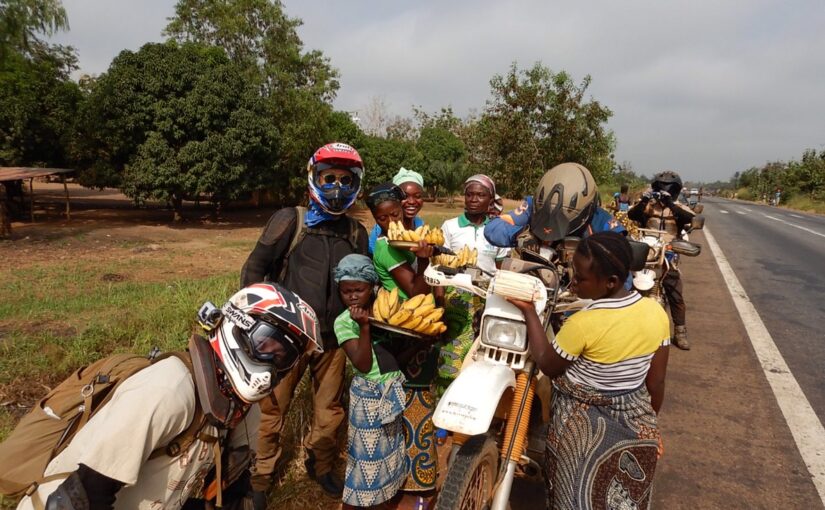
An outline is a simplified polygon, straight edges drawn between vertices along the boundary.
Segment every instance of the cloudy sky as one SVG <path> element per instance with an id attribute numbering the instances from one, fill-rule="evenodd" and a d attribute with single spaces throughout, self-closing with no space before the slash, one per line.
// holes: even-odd
<path id="1" fill-rule="evenodd" d="M 664 167 L 678 170 L 686 180 L 728 179 L 734 172 L 770 161 L 799 158 L 805 148 L 825 149 L 825 11 L 823 0 L 590 0 L 585 2 L 461 0 L 416 0 L 352 1 L 285 0 L 286 13 L 305 21 L 299 32 L 307 48 L 322 50 L 341 73 L 341 88 L 335 103 L 338 110 L 363 110 L 373 97 L 381 97 L 394 114 L 409 115 L 412 104 L 433 111 L 450 104 L 459 115 L 481 110 L 489 96 L 489 80 L 494 74 L 506 72 L 513 61 L 526 68 L 539 60 L 555 71 L 566 70 L 578 81 L 588 73 L 592 78 L 590 95 L 614 111 L 609 125 L 618 138 L 617 160 L 630 162 L 636 171 L 649 175 Z M 173 11 L 174 0 L 64 0 L 72 29 L 54 39 L 77 47 L 82 72 L 103 73 L 121 49 L 137 49 L 145 42 L 162 40 L 161 33 Z"/>

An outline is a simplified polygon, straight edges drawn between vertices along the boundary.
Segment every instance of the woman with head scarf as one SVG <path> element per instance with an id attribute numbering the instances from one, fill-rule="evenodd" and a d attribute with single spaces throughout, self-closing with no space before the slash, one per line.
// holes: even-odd
<path id="1" fill-rule="evenodd" d="M 437 372 L 439 350 L 429 343 L 417 339 L 411 346 L 408 340 L 398 338 L 395 343 L 402 370 L 407 380 L 404 384 L 405 394 L 405 407 L 403 421 L 409 468 L 403 489 L 407 491 L 426 492 L 434 490 L 437 476 L 437 456 L 432 418 L 435 407 L 435 400 L 431 388 Z M 380 237 L 376 240 L 373 262 L 383 288 L 389 291 L 398 286 L 400 296 L 405 298 L 431 291 L 423 276 L 433 250 L 424 240 L 412 251 L 398 249 L 389 245 L 386 235 L 390 221 L 400 221 L 403 215 L 402 205 L 406 196 L 398 185 L 387 183 L 376 186 L 370 192 L 366 201 L 381 231 Z"/>
<path id="2" fill-rule="evenodd" d="M 379 280 L 371 260 L 363 255 L 353 254 L 344 257 L 335 268 L 334 275 L 342 302 L 348 307 L 335 321 L 335 336 L 352 364 L 354 374 L 350 387 L 350 401 L 348 419 L 347 461 L 342 502 L 344 509 L 378 507 L 395 495 L 404 482 L 406 467 L 402 414 L 406 397 L 402 385 L 404 378 L 393 355 L 373 333 L 368 319 L 374 296 L 373 289 Z"/>
<path id="3" fill-rule="evenodd" d="M 413 230 L 424 224 L 424 220 L 417 216 L 423 205 L 423 197 L 422 199 L 424 181 L 422 175 L 416 172 L 402 167 L 393 178 L 392 183 L 397 186 L 404 192 L 405 196 L 401 203 L 402 213 L 402 221 L 406 229 Z M 377 223 L 370 232 L 369 241 L 369 253 L 373 254 L 376 241 L 382 235 L 380 226 Z"/>
<path id="4" fill-rule="evenodd" d="M 510 249 L 493 246 L 484 238 L 484 229 L 490 218 L 489 212 L 493 208 L 496 195 L 495 184 L 487 175 L 479 174 L 466 179 L 464 187 L 465 211 L 461 216 L 447 220 L 442 226 L 446 247 L 456 252 L 467 246 L 478 251 L 477 267 L 483 270 L 488 276 L 494 273 L 499 262 L 509 254 Z M 474 295 L 457 289 L 449 289 L 445 297 L 445 308 L 444 321 L 448 328 L 445 336 L 449 341 L 441 348 L 438 373 L 438 388 L 443 389 L 455 378 L 475 338 L 473 319 L 476 313 L 483 305 L 481 299 Z"/>
<path id="5" fill-rule="evenodd" d="M 490 221 L 489 213 L 496 196 L 495 184 L 488 176 L 481 174 L 471 176 L 465 181 L 464 188 L 465 209 L 462 215 L 445 221 L 442 227 L 445 240 L 445 246 L 455 252 L 459 251 L 465 246 L 478 251 L 477 267 L 489 275 L 495 272 L 497 264 L 509 254 L 509 249 L 493 246 L 484 238 L 484 227 Z"/>
<path id="6" fill-rule="evenodd" d="M 429 258 L 432 254 L 432 248 L 424 241 L 420 241 L 419 245 L 413 249 L 400 249 L 390 246 L 386 236 L 391 221 L 403 221 L 403 203 L 406 198 L 405 194 L 398 186 L 391 183 L 383 183 L 372 188 L 365 200 L 380 230 L 373 252 L 373 261 L 383 287 L 388 290 L 398 287 L 400 296 L 405 299 L 418 294 L 429 293 L 430 289 L 425 280 L 423 274 L 429 263 Z"/>

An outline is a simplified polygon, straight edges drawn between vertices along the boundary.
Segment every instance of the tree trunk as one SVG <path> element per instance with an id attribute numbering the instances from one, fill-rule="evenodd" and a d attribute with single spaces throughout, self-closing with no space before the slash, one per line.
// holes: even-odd
<path id="1" fill-rule="evenodd" d="M 6 207 L 5 198 L 0 198 L 0 239 L 10 238 L 11 234 L 11 226 L 9 217 L 8 212 Z"/>
<path id="2" fill-rule="evenodd" d="M 177 194 L 173 194 L 171 201 L 173 209 L 173 221 L 177 223 L 183 221 L 182 208 L 182 197 Z"/>

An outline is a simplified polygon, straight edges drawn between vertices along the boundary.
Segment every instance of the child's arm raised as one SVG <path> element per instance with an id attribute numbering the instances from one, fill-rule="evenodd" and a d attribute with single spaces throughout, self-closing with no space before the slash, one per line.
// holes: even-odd
<path id="1" fill-rule="evenodd" d="M 353 365 L 357 370 L 363 373 L 369 373 L 372 366 L 372 359 L 373 353 L 372 349 L 370 328 L 368 312 L 363 308 L 356 306 L 349 306 L 349 312 L 351 317 L 359 326 L 360 331 L 357 339 L 345 342 L 342 347 Z"/>

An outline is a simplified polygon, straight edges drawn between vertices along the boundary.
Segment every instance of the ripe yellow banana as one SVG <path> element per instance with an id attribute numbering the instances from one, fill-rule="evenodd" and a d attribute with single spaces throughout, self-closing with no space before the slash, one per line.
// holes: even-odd
<path id="1" fill-rule="evenodd" d="M 412 317 L 406 321 L 400 324 L 400 328 L 401 327 L 408 329 L 414 330 L 420 325 L 422 321 L 422 317 L 418 316 L 416 317 Z"/>
<path id="2" fill-rule="evenodd" d="M 389 318 L 388 323 L 391 325 L 397 326 L 408 320 L 412 316 L 412 311 L 402 308 L 397 312 Z"/>
<path id="3" fill-rule="evenodd" d="M 416 316 L 424 317 L 428 316 L 430 312 L 434 310 L 435 306 L 434 304 L 429 302 L 425 300 L 419 307 L 415 309 L 414 314 Z"/>
<path id="4" fill-rule="evenodd" d="M 438 322 L 444 314 L 444 308 L 436 308 L 431 311 L 425 316 L 425 320 L 429 321 L 433 323 Z"/>
<path id="5" fill-rule="evenodd" d="M 381 289 L 380 303 L 381 302 L 380 306 L 382 317 L 384 317 L 384 320 L 388 319 L 391 316 L 392 312 L 390 308 L 390 300 L 391 294 L 386 291 L 387 290 Z"/>
<path id="6" fill-rule="evenodd" d="M 379 294 L 376 298 L 373 304 L 372 310 L 373 316 L 376 320 L 382 321 L 386 320 L 381 313 L 380 306 L 381 298 L 380 291 Z"/>
<path id="7" fill-rule="evenodd" d="M 411 298 L 403 304 L 402 309 L 409 310 L 412 312 L 416 310 L 422 303 L 427 296 L 423 294 L 419 294 Z"/>
<path id="8" fill-rule="evenodd" d="M 398 287 L 394 287 L 389 293 L 386 299 L 388 308 L 387 318 L 396 313 L 400 307 L 399 294 Z"/>
<path id="9" fill-rule="evenodd" d="M 441 326 L 444 324 L 440 322 L 434 322 L 429 324 L 429 325 L 422 333 L 430 336 L 434 336 L 440 333 Z"/>

